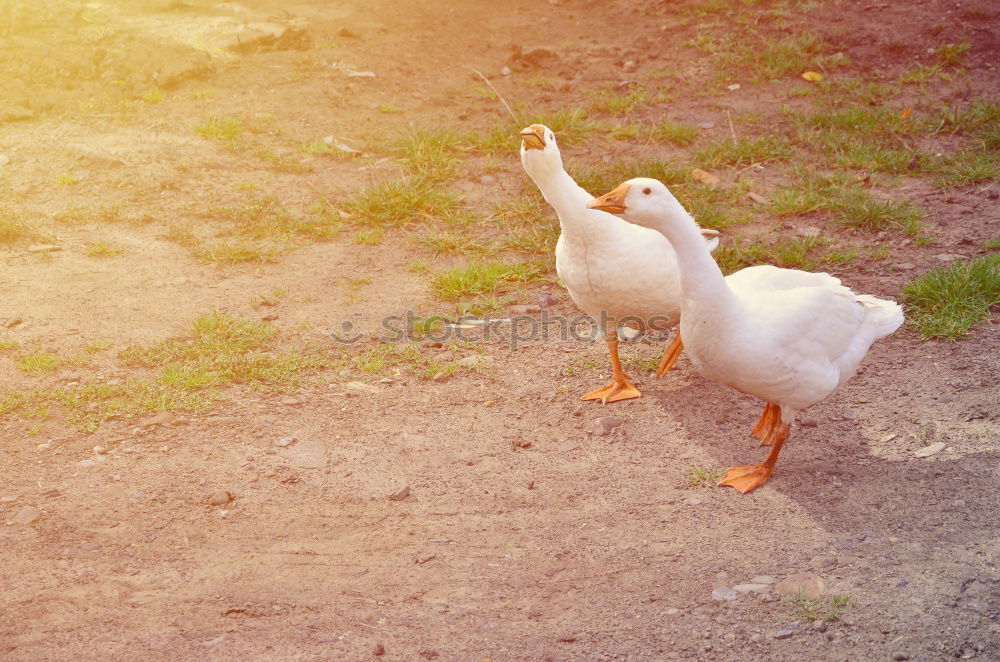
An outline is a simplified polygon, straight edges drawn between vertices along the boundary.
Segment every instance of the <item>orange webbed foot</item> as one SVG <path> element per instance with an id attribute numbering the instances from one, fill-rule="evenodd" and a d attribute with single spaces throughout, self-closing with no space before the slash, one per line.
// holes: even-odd
<path id="1" fill-rule="evenodd" d="M 604 404 L 621 400 L 631 399 L 641 397 L 641 392 L 625 378 L 620 380 L 614 380 L 609 384 L 601 388 L 595 390 L 581 397 L 584 400 L 600 400 Z"/>
<path id="2" fill-rule="evenodd" d="M 661 360 L 655 373 L 657 377 L 661 377 L 673 367 L 683 350 L 683 346 L 679 332 L 675 335 L 674 339 L 665 352 Z"/>
<path id="3" fill-rule="evenodd" d="M 717 486 L 730 486 L 742 493 L 746 493 L 752 491 L 766 482 L 772 473 L 772 468 L 765 465 L 754 465 L 750 466 L 731 467 L 719 482 Z"/>

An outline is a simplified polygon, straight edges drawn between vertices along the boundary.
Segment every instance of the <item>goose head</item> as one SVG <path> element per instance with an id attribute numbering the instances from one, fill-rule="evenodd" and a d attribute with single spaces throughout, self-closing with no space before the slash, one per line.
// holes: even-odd
<path id="1" fill-rule="evenodd" d="M 634 178 L 623 183 L 611 191 L 588 202 L 588 207 L 620 216 L 629 223 L 653 229 L 661 230 L 664 225 L 677 217 L 677 209 L 683 211 L 683 208 L 666 186 L 658 180 L 649 178 Z"/>
<path id="2" fill-rule="evenodd" d="M 534 124 L 520 130 L 521 141 L 520 156 L 523 167 L 533 179 L 557 173 L 563 169 L 562 160 L 554 134 L 551 129 L 541 124 Z"/>

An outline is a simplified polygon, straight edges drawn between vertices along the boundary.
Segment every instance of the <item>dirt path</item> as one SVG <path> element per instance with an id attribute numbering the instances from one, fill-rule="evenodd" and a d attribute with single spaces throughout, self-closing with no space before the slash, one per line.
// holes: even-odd
<path id="1" fill-rule="evenodd" d="M 111 418 L 81 431 L 73 410 L 52 404 L 0 411 L 0 659 L 8 660 L 165 659 L 614 660 L 924 660 L 1000 658 L 998 326 L 992 319 L 961 341 L 920 341 L 911 327 L 876 345 L 851 385 L 809 411 L 795 430 L 773 480 L 750 496 L 715 488 L 696 473 L 756 460 L 761 452 L 746 435 L 759 413 L 759 402 L 699 378 L 685 359 L 663 380 L 639 376 L 644 398 L 603 408 L 576 399 L 607 376 L 604 345 L 549 338 L 514 347 L 499 338 L 445 346 L 417 345 L 421 353 L 470 367 L 430 380 L 401 367 L 368 374 L 349 362 L 330 363 L 284 391 L 226 383 L 209 409 Z M 955 107 L 996 92 L 997 14 L 988 2 L 900 7 L 847 2 L 809 12 L 791 2 L 722 12 L 711 2 L 638 7 L 622 2 L 449 3 L 189 2 L 11 3 L 0 9 L 0 34 L 23 58 L 2 56 L 0 221 L 27 218 L 31 232 L 0 246 L 0 347 L 0 394 L 122 381 L 155 373 L 127 363 L 118 351 L 190 332 L 192 319 L 213 310 L 270 323 L 285 346 L 379 351 L 373 335 L 386 315 L 439 313 L 455 305 L 437 298 L 427 276 L 464 263 L 467 253 L 430 253 L 420 223 L 387 230 L 372 246 L 345 203 L 360 189 L 415 167 L 393 157 L 393 140 L 412 126 L 480 133 L 506 120 L 500 102 L 464 64 L 485 72 L 522 115 L 590 104 L 605 90 L 634 90 L 635 81 L 673 80 L 681 92 L 659 103 L 645 98 L 627 119 L 671 118 L 704 127 L 701 141 L 725 139 L 730 125 L 767 134 L 767 118 L 803 101 L 798 80 L 728 89 L 697 44 L 716 27 L 791 35 L 807 15 L 851 61 L 841 72 L 885 82 L 938 44 L 970 40 L 965 70 L 926 84 Z M 760 211 L 726 236 L 800 235 L 812 225 L 863 257 L 836 270 L 856 289 L 894 297 L 913 276 L 953 259 L 985 254 L 982 241 L 1000 235 L 994 180 L 947 189 L 906 171 L 880 179 L 894 197 L 917 201 L 926 214 L 920 242 L 898 232 L 850 233 L 804 214 L 775 227 Z M 510 138 L 510 149 L 470 152 L 447 183 L 475 211 L 530 195 Z M 603 129 L 566 146 L 575 167 L 611 168 Z M 808 571 L 826 584 L 815 601 L 782 598 L 775 582 Z M 523 304 L 543 290 L 558 299 L 546 314 L 579 315 L 550 273 L 548 279 L 511 292 Z M 688 148 L 626 137 L 619 145 L 629 158 L 683 158 Z M 662 338 L 622 345 L 636 374 L 662 351 Z M 273 258 L 231 264 L 214 262 L 221 245 L 275 251 Z M 28 374 L 15 357 L 48 349 L 64 357 L 53 371 Z M 750 173 L 756 191 L 784 185 L 793 175 L 769 166 Z M 447 228 L 455 234 L 490 236 L 496 216 Z M 329 339 L 347 320 L 363 339 L 343 349 Z M 928 151 L 952 146 L 954 135 L 919 138 Z M 937 441 L 945 449 L 922 459 L 913 453 Z M 239 118 L 238 137 L 212 119 Z M 262 218 L 283 230 L 246 231 Z M 337 142 L 365 152 L 363 157 L 344 155 Z M 882 244 L 890 257 L 867 259 Z"/>

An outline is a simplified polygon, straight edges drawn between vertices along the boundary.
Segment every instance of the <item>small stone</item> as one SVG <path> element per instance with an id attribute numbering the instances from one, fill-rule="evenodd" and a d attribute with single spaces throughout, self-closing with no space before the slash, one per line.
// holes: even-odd
<path id="1" fill-rule="evenodd" d="M 677 614 L 681 611 L 677 608 L 667 608 L 664 613 L 671 616 Z"/>
<path id="2" fill-rule="evenodd" d="M 41 511 L 37 508 L 33 506 L 22 506 L 14 515 L 11 520 L 12 523 L 25 525 L 33 522 L 41 516 Z"/>
<path id="3" fill-rule="evenodd" d="M 177 415 L 173 412 L 162 412 L 143 419 L 138 422 L 139 427 L 151 427 L 159 425 L 168 425 L 174 423 L 177 419 Z"/>
<path id="4" fill-rule="evenodd" d="M 744 584 L 739 584 L 734 586 L 733 589 L 739 593 L 762 593 L 769 590 L 769 585 L 765 583 L 746 583 Z"/>
<path id="5" fill-rule="evenodd" d="M 907 263 L 898 263 L 894 265 L 894 268 L 898 270 L 902 270 L 906 271 L 915 269 L 917 267 L 911 263 Z"/>
<path id="6" fill-rule="evenodd" d="M 706 130 L 711 129 L 715 127 L 716 123 L 711 121 L 702 122 L 697 124 L 698 128 Z"/>
<path id="7" fill-rule="evenodd" d="M 205 641 L 200 644 L 202 647 L 209 648 L 214 648 L 228 639 L 228 634 L 222 634 L 212 639 Z"/>
<path id="8" fill-rule="evenodd" d="M 436 373 L 432 378 L 432 381 L 437 382 L 443 382 L 448 376 L 444 371 Z"/>
<path id="9" fill-rule="evenodd" d="M 806 428 L 810 428 L 817 427 L 818 423 L 816 419 L 809 418 L 807 419 L 802 419 L 799 424 L 802 427 Z"/>
<path id="10" fill-rule="evenodd" d="M 591 425 L 590 433 L 597 436 L 606 436 L 610 434 L 613 429 L 621 425 L 624 421 L 618 417 L 610 416 L 596 418 Z"/>
<path id="11" fill-rule="evenodd" d="M 543 309 L 554 305 L 558 303 L 559 299 L 547 293 L 542 292 L 537 294 L 537 298 L 539 307 Z"/>
<path id="12" fill-rule="evenodd" d="M 261 317 L 262 322 L 263 321 L 274 321 L 278 319 L 279 319 L 279 315 L 276 313 L 270 313 Z"/>
<path id="13" fill-rule="evenodd" d="M 513 315 L 536 314 L 541 312 L 541 305 L 537 304 L 526 304 L 522 305 L 518 305 L 510 306 L 508 309 L 509 314 Z"/>
<path id="14" fill-rule="evenodd" d="M 791 638 L 795 633 L 793 629 L 789 628 L 785 628 L 776 632 L 771 636 L 775 639 L 781 640 Z"/>
<path id="15" fill-rule="evenodd" d="M 641 331 L 628 326 L 624 326 L 618 329 L 618 334 L 621 340 L 628 341 L 634 340 L 636 338 L 641 335 Z"/>
<path id="16" fill-rule="evenodd" d="M 479 178 L 479 183 L 485 185 L 491 185 L 496 182 L 496 178 L 492 175 L 484 175 Z"/>
<path id="17" fill-rule="evenodd" d="M 481 363 L 486 361 L 489 358 L 485 356 L 478 356 L 475 355 L 464 357 L 455 361 L 455 365 L 460 367 L 469 368 L 475 367 Z"/>
<path id="18" fill-rule="evenodd" d="M 956 254 L 938 254 L 933 256 L 938 261 L 946 263 L 954 261 L 966 259 L 964 255 Z"/>
<path id="19" fill-rule="evenodd" d="M 749 583 L 756 584 L 766 584 L 768 585 L 776 583 L 776 578 L 772 576 L 766 575 L 759 575 L 761 576 L 756 576 L 751 579 Z"/>
<path id="20" fill-rule="evenodd" d="M 900 538 L 894 536 L 890 536 L 887 541 L 891 544 L 897 544 L 901 542 Z"/>
<path id="21" fill-rule="evenodd" d="M 375 645 L 373 652 L 373 655 L 377 657 L 385 655 L 386 651 L 385 647 L 383 643 L 380 642 Z"/>
<path id="22" fill-rule="evenodd" d="M 845 420 L 855 420 L 858 418 L 858 414 L 852 410 L 848 410 L 842 413 L 842 418 Z"/>
<path id="23" fill-rule="evenodd" d="M 825 583 L 823 579 L 813 573 L 805 572 L 801 572 L 787 577 L 776 584 L 775 588 L 776 592 L 783 596 L 795 599 L 801 596 L 811 600 L 819 597 L 823 592 L 825 588 Z"/>
<path id="24" fill-rule="evenodd" d="M 280 404 L 288 406 L 292 406 L 300 404 L 300 399 L 290 396 L 284 396 L 280 398 Z"/>
<path id="25" fill-rule="evenodd" d="M 308 438 L 304 439 L 298 439 L 296 444 L 278 449 L 278 454 L 289 461 L 292 465 L 299 468 L 318 469 L 323 468 L 326 463 L 326 445 L 322 440 L 315 438 Z"/>
<path id="26" fill-rule="evenodd" d="M 503 66 L 500 72 L 502 76 L 509 76 L 512 74 L 512 70 L 507 66 Z"/>
<path id="27" fill-rule="evenodd" d="M 224 505 L 233 501 L 234 497 L 229 491 L 220 491 L 211 495 L 208 499 L 208 503 L 215 506 Z"/>
<path id="28" fill-rule="evenodd" d="M 727 587 L 718 587 L 712 591 L 711 596 L 713 600 L 720 601 L 732 601 L 737 599 L 738 594 L 734 589 Z"/>
<path id="29" fill-rule="evenodd" d="M 836 563 L 836 559 L 826 556 L 816 556 L 809 560 L 809 567 L 818 570 L 833 567 Z"/>
<path id="30" fill-rule="evenodd" d="M 277 440 L 273 442 L 273 445 L 277 447 L 286 447 L 295 442 L 296 438 L 293 436 L 287 436 Z"/>
<path id="31" fill-rule="evenodd" d="M 812 624 L 812 629 L 817 632 L 821 633 L 826 631 L 827 627 L 827 622 L 821 619 L 816 619 Z"/>
<path id="32" fill-rule="evenodd" d="M 938 453 L 943 450 L 947 445 L 943 442 L 937 442 L 914 451 L 914 455 L 919 458 L 923 458 L 931 456 Z"/>
<path id="33" fill-rule="evenodd" d="M 629 61 L 625 61 L 622 67 L 622 71 L 625 73 L 633 73 L 637 70 L 638 66 L 636 61 L 632 60 L 627 60 Z"/>
<path id="34" fill-rule="evenodd" d="M 389 500 L 394 501 L 401 501 L 406 499 L 411 494 L 410 486 L 407 484 L 402 487 L 394 493 L 389 496 Z"/>
<path id="35" fill-rule="evenodd" d="M 892 659 L 897 662 L 901 662 L 906 661 L 910 659 L 908 655 L 904 653 L 900 652 L 894 654 Z"/>
<path id="36" fill-rule="evenodd" d="M 61 246 L 50 244 L 35 244 L 29 246 L 27 250 L 32 253 L 55 252 L 61 251 L 63 250 Z"/>

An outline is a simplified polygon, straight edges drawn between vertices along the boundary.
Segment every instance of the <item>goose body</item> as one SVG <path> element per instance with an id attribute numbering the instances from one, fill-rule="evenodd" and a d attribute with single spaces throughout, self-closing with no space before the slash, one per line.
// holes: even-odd
<path id="1" fill-rule="evenodd" d="M 586 207 L 595 198 L 576 183 L 563 167 L 561 156 L 552 131 L 543 125 L 533 125 L 522 131 L 521 161 L 525 170 L 558 216 L 561 232 L 555 251 L 557 273 L 577 306 L 593 319 L 609 344 L 613 365 L 617 364 L 617 327 L 623 323 L 666 330 L 676 325 L 681 317 L 680 281 L 676 257 L 669 241 L 658 231 L 629 223 L 615 215 Z M 596 394 L 605 401 L 639 397 L 639 393 L 616 368 L 613 380 L 621 382 L 616 389 L 613 385 L 586 395 L 583 399 L 597 399 Z M 680 352 L 680 341 L 676 338 L 662 360 L 658 374 L 665 373 Z M 708 250 L 718 245 L 718 238 L 707 238 Z"/>
<path id="2" fill-rule="evenodd" d="M 832 275 L 766 266 L 749 267 L 724 278 L 702 241 L 693 220 L 662 183 L 644 178 L 631 180 L 589 204 L 594 207 L 620 213 L 627 221 L 660 231 L 672 243 L 679 268 L 682 296 L 680 330 L 689 358 L 702 376 L 764 399 L 768 404 L 753 434 L 775 447 L 762 465 L 732 468 L 720 484 L 732 485 L 741 491 L 750 491 L 767 480 L 792 422 L 800 411 L 823 400 L 853 376 L 874 341 L 893 333 L 903 322 L 902 309 L 895 302 L 853 292 Z"/>

